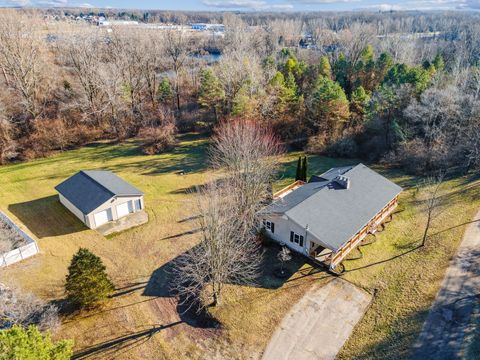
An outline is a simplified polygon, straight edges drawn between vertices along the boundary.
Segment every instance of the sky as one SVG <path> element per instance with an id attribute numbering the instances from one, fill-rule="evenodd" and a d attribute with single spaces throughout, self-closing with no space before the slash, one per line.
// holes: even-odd
<path id="1" fill-rule="evenodd" d="M 53 7 L 57 6 L 64 7 L 70 6 L 75 7 L 123 8 L 128 9 L 190 10 L 200 10 L 215 11 L 231 10 L 250 11 L 328 11 L 371 10 L 375 11 L 404 10 L 458 10 L 471 11 L 480 10 L 480 0 L 371 0 L 85 0 L 0 0 L 0 7 L 22 6 L 27 7 Z"/>

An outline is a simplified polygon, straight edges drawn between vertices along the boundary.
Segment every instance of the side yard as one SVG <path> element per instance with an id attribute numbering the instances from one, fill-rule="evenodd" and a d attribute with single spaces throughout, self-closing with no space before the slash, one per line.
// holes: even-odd
<path id="1" fill-rule="evenodd" d="M 14 282 L 43 298 L 58 301 L 63 298 L 63 282 L 70 259 L 80 246 L 87 247 L 102 258 L 117 288 L 116 293 L 106 307 L 89 313 L 67 314 L 58 336 L 75 339 L 76 359 L 114 357 L 118 359 L 165 358 L 203 358 L 207 353 L 214 358 L 259 358 L 285 313 L 315 284 L 327 283 L 331 276 L 307 263 L 303 257 L 295 256 L 288 266 L 293 275 L 283 282 L 272 275 L 272 264 L 277 264 L 275 246 L 266 250 L 264 273 L 255 287 L 227 285 L 224 303 L 212 311 L 224 326 L 217 328 L 184 314 L 168 290 L 169 272 L 172 260 L 195 245 L 198 241 L 190 205 L 194 186 L 204 184 L 209 174 L 205 164 L 207 141 L 195 135 L 182 136 L 179 146 L 170 153 L 152 156 L 141 155 L 134 143 L 114 145 L 100 143 L 44 159 L 0 168 L 3 190 L 0 194 L 0 208 L 38 239 L 41 254 L 0 271 L 1 282 Z M 402 195 L 403 209 L 377 238 L 377 242 L 363 248 L 364 258 L 345 262 L 347 270 L 343 277 L 374 294 L 373 304 L 340 354 L 340 358 L 382 358 L 387 354 L 397 354 L 399 358 L 406 358 L 438 288 L 449 259 L 453 254 L 464 230 L 463 224 L 468 221 L 480 204 L 479 181 L 465 178 L 450 180 L 444 184 L 449 206 L 435 222 L 432 237 L 425 248 L 417 249 L 424 220 L 423 215 L 422 191 L 414 188 L 416 179 L 377 167 L 381 172 L 404 187 L 412 187 Z M 79 169 L 110 169 L 144 191 L 146 208 L 150 219 L 148 224 L 105 238 L 88 229 L 59 203 L 52 187 Z M 291 182 L 294 177 L 299 151 L 284 155 L 282 172 L 273 188 L 278 189 Z M 319 173 L 333 167 L 357 162 L 316 156 L 309 159 L 309 174 Z"/>
<path id="2" fill-rule="evenodd" d="M 398 175 L 395 180 L 407 189 L 400 200 L 403 207 L 394 217 L 394 221 L 387 225 L 386 231 L 377 235 L 377 242 L 363 248 L 364 258 L 346 262 L 346 270 L 344 278 L 370 291 L 375 294 L 371 307 L 357 327 L 339 355 L 339 359 L 380 359 L 385 358 L 408 359 L 412 354 L 412 347 L 417 338 L 442 281 L 450 260 L 455 254 L 466 227 L 480 206 L 480 180 L 467 177 L 449 180 L 443 184 L 442 197 L 444 203 L 431 229 L 431 235 L 424 248 L 418 248 L 421 239 L 426 216 L 422 202 L 422 192 L 415 188 L 416 179 Z"/>

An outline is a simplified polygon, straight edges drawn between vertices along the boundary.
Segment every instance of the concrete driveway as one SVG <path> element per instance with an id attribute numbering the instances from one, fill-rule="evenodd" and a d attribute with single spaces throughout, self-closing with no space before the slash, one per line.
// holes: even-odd
<path id="1" fill-rule="evenodd" d="M 316 285 L 294 306 L 283 320 L 271 339 L 263 355 L 263 360 L 272 360 L 293 359 L 297 360 L 334 359 L 336 355 L 350 335 L 354 327 L 363 316 L 371 301 L 371 295 L 348 282 L 339 278 L 335 278 L 326 285 Z"/>
<path id="2" fill-rule="evenodd" d="M 148 214 L 143 210 L 128 215 L 119 219 L 115 221 L 109 222 L 97 228 L 96 231 L 105 236 L 108 235 L 126 230 L 143 224 L 148 222 Z"/>
<path id="3" fill-rule="evenodd" d="M 465 359 L 465 347 L 468 343 L 467 339 L 475 330 L 475 318 L 480 310 L 479 300 L 480 294 L 480 212 L 478 212 L 465 231 L 464 237 L 456 255 L 446 272 L 441 288 L 438 293 L 434 303 L 425 322 L 421 333 L 414 347 L 413 360 L 440 359 Z"/>

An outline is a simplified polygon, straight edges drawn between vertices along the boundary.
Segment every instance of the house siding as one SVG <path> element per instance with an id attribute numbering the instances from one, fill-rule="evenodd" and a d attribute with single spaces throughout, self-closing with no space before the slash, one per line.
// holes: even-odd
<path id="1" fill-rule="evenodd" d="M 59 200 L 66 208 L 83 222 L 85 223 L 85 217 L 83 213 L 61 194 L 59 194 Z"/>
<path id="2" fill-rule="evenodd" d="M 307 249 L 309 248 L 309 242 L 308 238 L 311 237 L 310 233 L 307 237 L 305 234 L 305 229 L 304 229 L 291 221 L 280 216 L 269 215 L 263 218 L 275 224 L 274 233 L 267 230 L 268 235 L 275 241 L 283 244 L 295 251 L 304 255 L 308 255 Z M 303 246 L 299 246 L 298 244 L 290 242 L 290 232 L 292 231 L 296 233 L 296 234 L 304 236 L 304 242 Z"/>
<path id="3" fill-rule="evenodd" d="M 94 215 L 99 212 L 103 211 L 110 208 L 112 213 L 112 217 L 113 221 L 117 220 L 119 219 L 117 211 L 117 206 L 130 201 L 141 200 L 142 211 L 144 208 L 144 199 L 143 195 L 141 196 L 121 196 L 115 197 L 106 202 L 99 207 L 94 210 L 89 214 L 85 216 L 87 220 L 91 226 L 88 226 L 92 229 L 95 229 L 96 227 Z M 134 207 L 134 212 L 138 211 Z"/>

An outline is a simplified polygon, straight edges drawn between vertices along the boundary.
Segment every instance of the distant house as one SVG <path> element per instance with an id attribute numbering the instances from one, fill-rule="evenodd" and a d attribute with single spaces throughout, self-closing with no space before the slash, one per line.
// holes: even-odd
<path id="1" fill-rule="evenodd" d="M 109 222 L 117 220 L 132 213 L 140 211 L 144 208 L 144 194 L 139 190 L 111 172 L 109 171 L 80 171 L 54 188 L 59 192 L 59 201 L 83 222 L 87 227 L 94 229 Z"/>
<path id="2" fill-rule="evenodd" d="M 354 166 L 333 168 L 318 176 L 313 176 L 308 184 L 298 181 L 275 194 L 273 202 L 265 209 L 262 225 L 273 239 L 300 253 L 323 263 L 333 269 L 370 233 L 375 232 L 377 227 L 390 215 L 397 205 L 397 198 L 403 189 L 363 164 Z"/>

